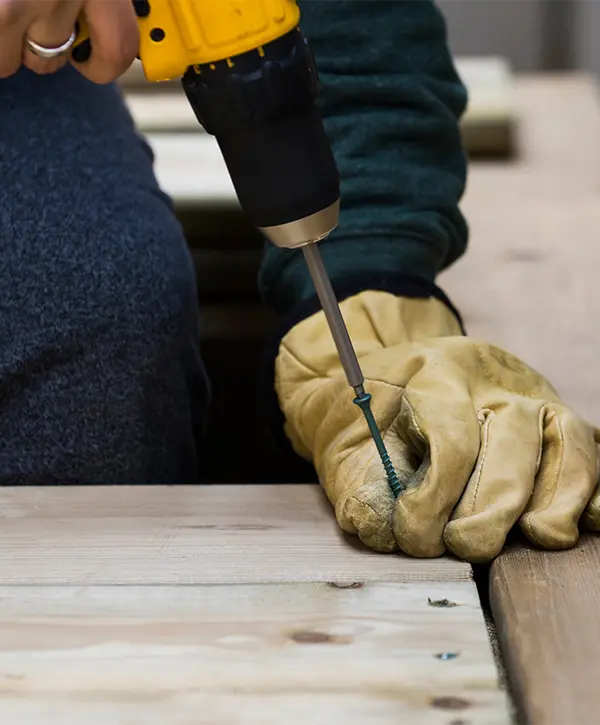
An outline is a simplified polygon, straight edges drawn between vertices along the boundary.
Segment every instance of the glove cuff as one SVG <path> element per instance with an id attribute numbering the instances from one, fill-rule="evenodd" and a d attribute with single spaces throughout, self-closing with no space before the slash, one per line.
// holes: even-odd
<path id="1" fill-rule="evenodd" d="M 315 294 L 298 305 L 293 312 L 284 317 L 266 343 L 259 375 L 258 387 L 259 403 L 257 408 L 261 413 L 260 425 L 264 435 L 273 450 L 297 458 L 284 431 L 284 416 L 280 408 L 275 386 L 275 362 L 278 355 L 281 342 L 290 330 L 304 320 L 321 310 L 320 302 Z M 420 277 L 409 275 L 385 275 L 380 273 L 371 275 L 356 275 L 356 277 L 346 277 L 341 283 L 332 282 L 336 296 L 339 302 L 365 291 L 379 291 L 413 299 L 437 299 L 447 306 L 457 320 L 463 335 L 467 334 L 460 314 L 443 290 L 433 283 Z"/>

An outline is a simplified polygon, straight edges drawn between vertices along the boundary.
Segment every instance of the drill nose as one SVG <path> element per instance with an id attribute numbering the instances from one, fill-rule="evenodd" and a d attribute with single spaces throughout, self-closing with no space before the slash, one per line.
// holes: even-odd
<path id="1" fill-rule="evenodd" d="M 339 220 L 339 199 L 332 204 L 305 217 L 282 224 L 268 227 L 259 227 L 258 229 L 273 245 L 284 248 L 294 248 L 320 241 L 325 238 L 337 227 Z"/>
<path id="2" fill-rule="evenodd" d="M 315 65 L 308 45 L 301 31 L 297 29 L 262 47 L 262 54 L 256 51 L 233 58 L 231 65 L 224 61 L 188 70 L 182 81 L 184 90 L 198 119 L 208 133 L 215 136 L 241 205 L 253 226 L 261 231 L 276 246 L 291 248 L 323 238 L 337 226 L 339 210 L 339 176 L 332 150 L 316 105 L 318 86 Z"/>

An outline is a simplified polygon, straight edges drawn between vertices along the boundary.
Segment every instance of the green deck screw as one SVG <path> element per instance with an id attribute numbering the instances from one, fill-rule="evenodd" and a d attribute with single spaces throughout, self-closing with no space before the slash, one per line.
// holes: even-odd
<path id="1" fill-rule="evenodd" d="M 353 402 L 362 410 L 379 454 L 387 476 L 388 482 L 393 494 L 396 498 L 401 494 L 404 489 L 397 476 L 377 425 L 370 405 L 371 399 L 371 395 L 366 392 L 355 398 Z"/>

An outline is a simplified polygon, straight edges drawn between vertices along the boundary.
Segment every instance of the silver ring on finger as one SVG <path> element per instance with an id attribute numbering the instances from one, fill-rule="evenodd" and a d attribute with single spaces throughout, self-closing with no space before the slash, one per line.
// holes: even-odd
<path id="1" fill-rule="evenodd" d="M 76 30 L 73 30 L 68 40 L 58 47 L 50 48 L 43 46 L 27 38 L 26 41 L 28 49 L 35 55 L 46 60 L 51 60 L 60 57 L 70 50 L 76 39 L 77 35 Z"/>

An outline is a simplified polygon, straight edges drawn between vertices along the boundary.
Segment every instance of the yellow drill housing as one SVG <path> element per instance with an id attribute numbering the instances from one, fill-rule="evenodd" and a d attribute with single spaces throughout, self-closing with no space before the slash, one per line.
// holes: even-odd
<path id="1" fill-rule="evenodd" d="M 182 76 L 190 66 L 206 64 L 228 59 L 256 49 L 259 53 L 262 46 L 286 34 L 299 24 L 300 12 L 295 0 L 149 0 L 149 13 L 144 17 L 137 16 L 140 33 L 140 58 L 146 78 L 150 81 L 167 81 Z M 89 37 L 86 21 L 81 17 L 76 47 Z"/>

